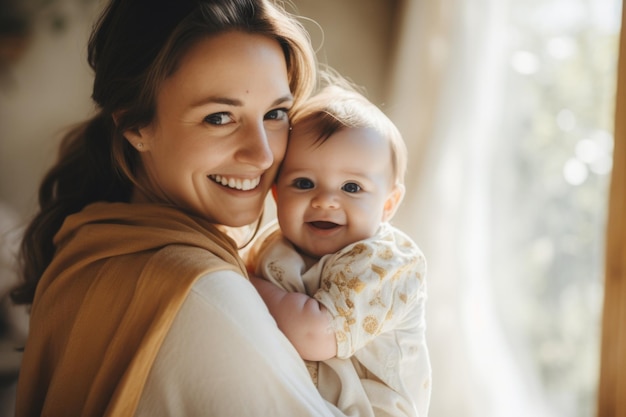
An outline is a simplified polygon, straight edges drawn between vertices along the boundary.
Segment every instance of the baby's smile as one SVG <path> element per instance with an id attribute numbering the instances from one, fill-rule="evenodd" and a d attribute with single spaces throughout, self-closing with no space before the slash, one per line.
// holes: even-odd
<path id="1" fill-rule="evenodd" d="M 328 230 L 333 229 L 340 226 L 339 224 L 327 221 L 312 221 L 314 222 L 309 222 L 308 224 L 315 228 L 324 230 Z"/>

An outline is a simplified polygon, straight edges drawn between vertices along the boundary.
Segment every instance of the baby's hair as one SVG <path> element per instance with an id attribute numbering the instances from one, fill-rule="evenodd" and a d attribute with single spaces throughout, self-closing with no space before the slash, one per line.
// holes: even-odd
<path id="1" fill-rule="evenodd" d="M 348 128 L 364 128 L 373 129 L 389 142 L 392 160 L 392 171 L 395 183 L 403 185 L 407 162 L 407 149 L 400 132 L 392 121 L 375 105 L 346 80 L 333 76 L 331 80 L 332 84 L 327 85 L 301 105 L 291 116 L 291 123 L 294 128 L 303 128 L 317 136 L 316 142 L 322 144 L 338 131 Z"/>

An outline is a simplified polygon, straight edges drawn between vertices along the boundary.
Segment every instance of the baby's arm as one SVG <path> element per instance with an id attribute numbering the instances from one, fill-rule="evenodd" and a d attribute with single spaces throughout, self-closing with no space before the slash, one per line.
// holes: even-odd
<path id="1" fill-rule="evenodd" d="M 325 307 L 315 299 L 305 294 L 288 292 L 268 281 L 251 275 L 250 280 L 260 294 L 280 329 L 294 346 L 302 358 L 306 360 L 319 361 L 334 357 L 337 353 L 337 346 L 335 334 L 331 327 L 332 317 Z"/>

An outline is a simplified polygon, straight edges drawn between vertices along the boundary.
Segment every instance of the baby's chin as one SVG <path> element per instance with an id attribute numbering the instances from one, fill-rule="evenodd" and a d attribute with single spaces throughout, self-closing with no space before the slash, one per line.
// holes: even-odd
<path id="1" fill-rule="evenodd" d="M 339 245 L 335 244 L 331 245 L 318 246 L 313 248 L 305 245 L 298 247 L 298 251 L 303 255 L 309 258 L 313 259 L 318 260 L 324 256 L 330 254 L 336 253 L 344 247 L 343 245 Z"/>

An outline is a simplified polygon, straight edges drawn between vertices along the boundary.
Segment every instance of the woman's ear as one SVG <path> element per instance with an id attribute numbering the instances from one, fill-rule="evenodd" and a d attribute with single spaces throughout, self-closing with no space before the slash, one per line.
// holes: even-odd
<path id="1" fill-rule="evenodd" d="M 149 149 L 149 142 L 142 133 L 142 129 L 129 129 L 122 132 L 124 137 L 137 151 L 141 152 L 145 151 Z"/>
<path id="2" fill-rule="evenodd" d="M 142 152 L 148 149 L 149 142 L 147 139 L 145 128 L 140 129 L 136 128 L 131 129 L 123 130 L 122 134 L 124 137 L 137 151 Z M 121 110 L 112 114 L 115 125 L 118 126 L 118 121 L 121 114 Z"/>
<path id="3" fill-rule="evenodd" d="M 396 183 L 388 196 L 385 202 L 383 213 L 383 217 L 382 221 L 385 222 L 389 221 L 395 214 L 400 204 L 403 199 L 405 192 L 405 188 L 403 184 Z"/>

